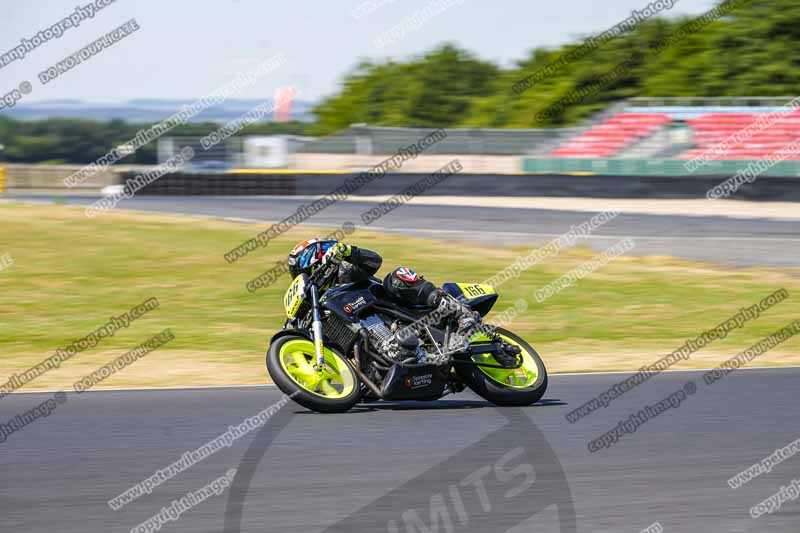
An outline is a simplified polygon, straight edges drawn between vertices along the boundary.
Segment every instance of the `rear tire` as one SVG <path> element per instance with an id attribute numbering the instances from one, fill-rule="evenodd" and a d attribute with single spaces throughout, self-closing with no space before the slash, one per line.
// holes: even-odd
<path id="1" fill-rule="evenodd" d="M 495 331 L 524 350 L 535 364 L 537 369 L 537 374 L 534 382 L 524 387 L 518 387 L 495 380 L 478 367 L 473 365 L 454 363 L 455 371 L 471 390 L 485 399 L 499 406 L 525 406 L 534 404 L 544 396 L 548 385 L 548 379 L 546 369 L 543 362 L 534 348 L 521 338 L 509 331 L 498 327 Z"/>
<path id="2" fill-rule="evenodd" d="M 322 392 L 313 392 L 301 385 L 286 371 L 285 364 L 281 364 L 281 357 L 287 355 L 285 348 L 290 342 L 303 347 L 303 340 L 309 347 L 313 356 L 313 345 L 309 339 L 295 335 L 286 335 L 277 339 L 271 343 L 267 353 L 266 362 L 268 373 L 277 387 L 299 404 L 311 410 L 322 413 L 340 413 L 348 411 L 360 400 L 360 382 L 347 358 L 333 348 L 325 347 L 326 355 L 326 363 L 331 360 L 338 365 L 340 373 L 344 376 L 345 382 L 351 384 L 342 386 L 344 394 L 338 397 L 325 397 Z"/>

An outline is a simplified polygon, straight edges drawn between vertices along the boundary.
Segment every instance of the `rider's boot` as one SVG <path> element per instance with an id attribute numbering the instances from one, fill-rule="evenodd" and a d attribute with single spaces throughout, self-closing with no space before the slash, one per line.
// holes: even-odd
<path id="1" fill-rule="evenodd" d="M 448 349 L 455 349 L 468 343 L 469 338 L 477 331 L 481 323 L 481 315 L 440 289 L 430 295 L 428 302 L 430 306 L 434 308 L 431 314 L 436 317 L 441 317 L 438 324 L 446 324 L 448 323 L 456 325 L 455 331 L 452 331 Z"/>

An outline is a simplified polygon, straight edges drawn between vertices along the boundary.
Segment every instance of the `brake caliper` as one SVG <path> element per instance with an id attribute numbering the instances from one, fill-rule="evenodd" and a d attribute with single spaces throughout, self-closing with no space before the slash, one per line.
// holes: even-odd
<path id="1" fill-rule="evenodd" d="M 517 346 L 497 338 L 500 350 L 495 355 L 495 359 L 503 366 L 510 368 L 512 368 L 520 366 L 520 361 L 521 349 Z"/>

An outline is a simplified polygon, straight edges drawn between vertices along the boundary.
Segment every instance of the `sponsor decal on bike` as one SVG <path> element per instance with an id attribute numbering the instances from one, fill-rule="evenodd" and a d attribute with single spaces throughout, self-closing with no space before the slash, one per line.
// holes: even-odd
<path id="1" fill-rule="evenodd" d="M 406 388 L 415 389 L 429 387 L 432 383 L 433 374 L 426 374 L 417 376 L 409 375 L 404 378 L 404 385 Z"/>
<path id="2" fill-rule="evenodd" d="M 356 311 L 365 306 L 366 306 L 367 302 L 363 296 L 359 296 L 355 301 L 344 305 L 343 309 L 346 313 L 350 314 Z"/>

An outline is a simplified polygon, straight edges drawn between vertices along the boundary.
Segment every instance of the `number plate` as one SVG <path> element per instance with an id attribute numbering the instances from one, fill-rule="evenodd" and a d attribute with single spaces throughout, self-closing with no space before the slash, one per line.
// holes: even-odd
<path id="1" fill-rule="evenodd" d="M 289 318 L 294 318 L 304 299 L 305 287 L 305 276 L 300 273 L 294 280 L 287 290 L 284 299 L 285 312 Z"/>
<path id="2" fill-rule="evenodd" d="M 466 298 L 467 297 L 468 299 L 497 293 L 492 285 L 482 284 L 460 284 L 459 282 L 458 286 Z"/>

